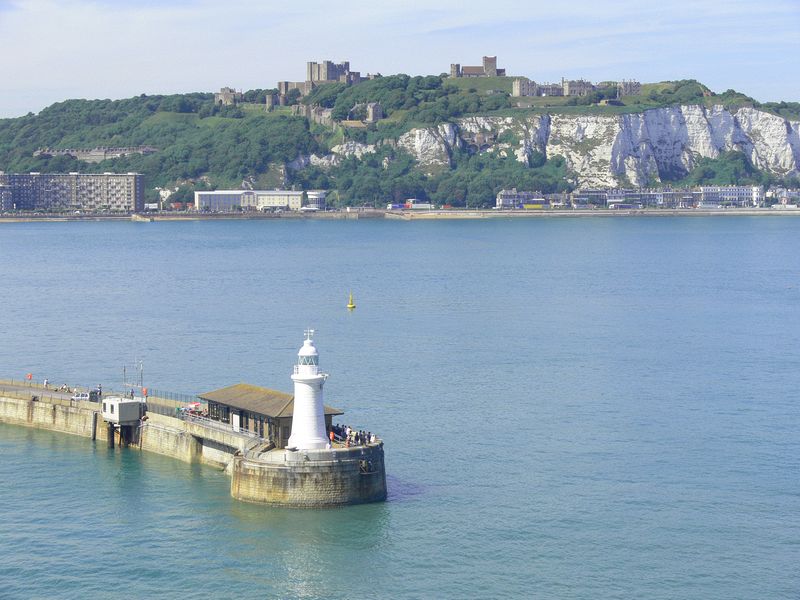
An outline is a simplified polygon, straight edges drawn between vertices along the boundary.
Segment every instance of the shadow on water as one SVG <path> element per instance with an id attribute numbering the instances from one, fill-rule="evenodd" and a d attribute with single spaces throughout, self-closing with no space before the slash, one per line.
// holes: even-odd
<path id="1" fill-rule="evenodd" d="M 402 502 L 409 501 L 423 495 L 426 491 L 425 487 L 415 482 L 408 481 L 392 475 L 387 474 L 387 502 Z"/>

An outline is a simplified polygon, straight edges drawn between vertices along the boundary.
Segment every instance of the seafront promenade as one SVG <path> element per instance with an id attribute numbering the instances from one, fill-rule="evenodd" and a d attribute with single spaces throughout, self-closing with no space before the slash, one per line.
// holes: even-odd
<path id="1" fill-rule="evenodd" d="M 216 213 L 170 212 L 139 214 L 88 214 L 76 215 L 54 214 L 22 215 L 0 214 L 0 223 L 43 222 L 135 221 L 140 222 L 170 221 L 271 220 L 340 220 L 385 219 L 404 221 L 433 220 L 529 219 L 552 218 L 632 218 L 687 217 L 691 218 L 708 217 L 785 217 L 800 216 L 800 209 L 744 208 L 714 209 L 566 209 L 510 210 L 445 209 L 441 210 L 413 210 L 359 209 L 354 208 L 350 210 L 337 210 L 320 212 L 246 213 Z"/>

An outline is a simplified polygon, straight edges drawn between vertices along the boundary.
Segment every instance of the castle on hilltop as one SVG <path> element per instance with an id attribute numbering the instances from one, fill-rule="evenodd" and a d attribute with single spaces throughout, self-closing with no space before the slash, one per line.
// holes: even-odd
<path id="1" fill-rule="evenodd" d="M 497 56 L 484 56 L 482 59 L 482 66 L 462 66 L 457 63 L 450 64 L 450 78 L 456 78 L 496 77 L 501 77 L 506 75 L 506 70 L 497 68 Z"/>
<path id="2" fill-rule="evenodd" d="M 279 81 L 276 86 L 278 90 L 277 96 L 267 96 L 267 111 L 277 104 L 283 106 L 289 104 L 289 95 L 292 90 L 296 90 L 300 97 L 306 96 L 319 86 L 332 83 L 343 83 L 349 86 L 357 84 L 362 81 L 361 73 L 357 71 L 351 71 L 349 60 L 338 63 L 328 60 L 320 62 L 307 61 L 305 81 L 292 82 L 288 81 Z M 367 75 L 364 79 L 372 79 L 381 75 Z"/>

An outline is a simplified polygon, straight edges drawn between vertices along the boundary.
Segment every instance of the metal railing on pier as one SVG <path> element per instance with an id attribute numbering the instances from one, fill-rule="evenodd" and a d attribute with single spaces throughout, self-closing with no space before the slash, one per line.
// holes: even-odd
<path id="1" fill-rule="evenodd" d="M 148 388 L 148 397 L 156 397 L 186 404 L 198 401 L 198 397 L 194 395 L 189 394 L 165 391 Z"/>
<path id="2" fill-rule="evenodd" d="M 177 417 L 189 422 L 194 423 L 223 432 L 250 438 L 255 439 L 262 439 L 258 434 L 241 428 L 235 429 L 232 424 L 219 421 L 206 417 L 186 412 Z"/>
<path id="3" fill-rule="evenodd" d="M 159 398 L 147 397 L 147 411 L 153 413 L 171 417 L 179 417 L 179 413 L 181 406 L 176 404 L 161 402 Z"/>

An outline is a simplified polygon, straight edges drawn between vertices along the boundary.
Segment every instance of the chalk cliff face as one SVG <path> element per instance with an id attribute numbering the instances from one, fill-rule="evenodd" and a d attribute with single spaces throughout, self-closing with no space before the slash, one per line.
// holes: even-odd
<path id="1" fill-rule="evenodd" d="M 376 146 L 352 141 L 347 141 L 331 148 L 331 154 L 320 156 L 313 154 L 307 156 L 302 155 L 293 161 L 287 164 L 287 168 L 294 170 L 300 170 L 310 165 L 326 169 L 339 165 L 343 159 L 353 157 L 360 159 L 367 154 L 371 154 L 376 152 Z"/>
<path id="2" fill-rule="evenodd" d="M 541 152 L 549 158 L 562 155 L 582 186 L 614 186 L 619 184 L 644 185 L 659 181 L 664 177 L 686 175 L 701 157 L 716 158 L 722 152 L 734 150 L 743 152 L 757 168 L 779 175 L 800 173 L 800 121 L 791 121 L 769 113 L 749 108 L 732 111 L 721 107 L 678 106 L 651 110 L 638 114 L 612 115 L 538 115 L 522 117 L 471 117 L 430 128 L 415 129 L 399 137 L 398 146 L 411 153 L 426 171 L 435 172 L 449 166 L 453 151 L 461 148 L 513 157 L 527 164 L 532 152 Z"/>
<path id="3" fill-rule="evenodd" d="M 430 171 L 450 166 L 450 159 L 452 151 L 457 148 L 461 147 L 461 140 L 457 134 L 456 124 L 446 123 L 433 128 L 414 129 L 402 135 L 398 140 L 398 146 L 411 154 Z"/>

